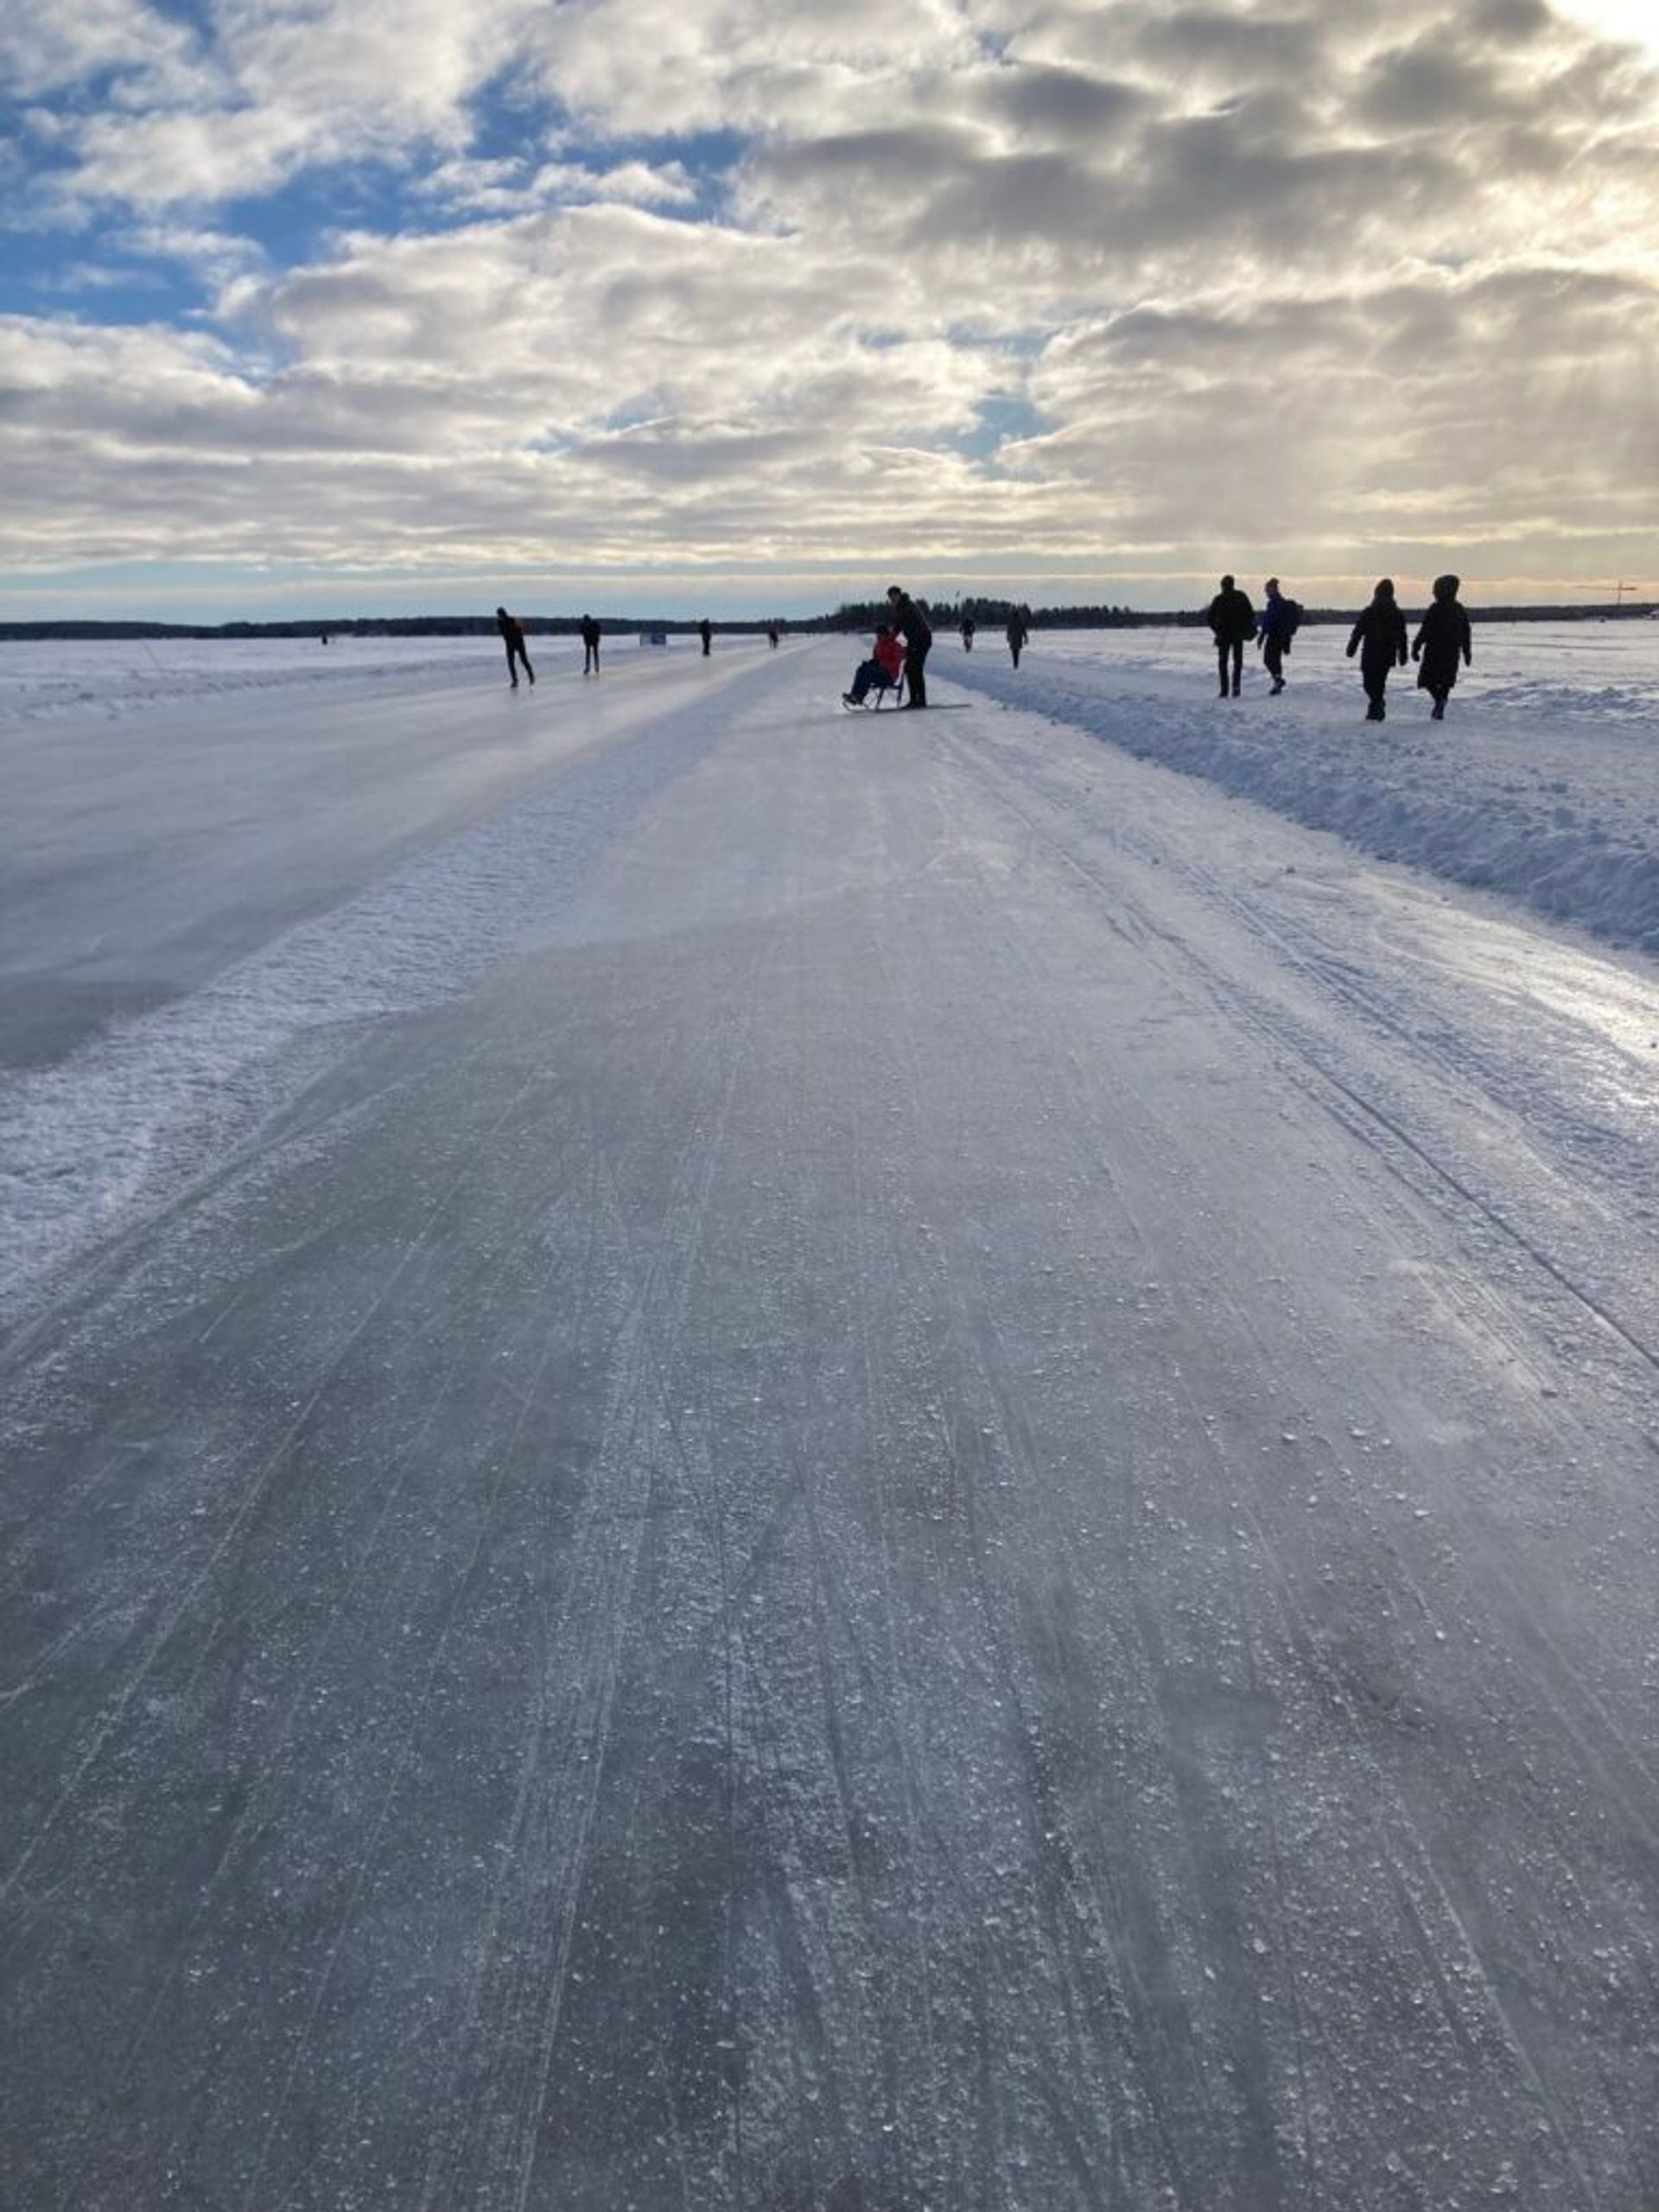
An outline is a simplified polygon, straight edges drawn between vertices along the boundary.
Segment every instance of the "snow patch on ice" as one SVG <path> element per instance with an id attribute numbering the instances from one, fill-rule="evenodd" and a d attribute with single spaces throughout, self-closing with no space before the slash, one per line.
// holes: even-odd
<path id="1" fill-rule="evenodd" d="M 668 717 L 631 742 L 580 764 L 552 788 L 441 848 L 333 912 L 296 927 L 183 1001 L 114 1027 L 59 1065 L 16 1076 L 0 1099 L 0 1313 L 43 1274 L 112 1230 L 165 1164 L 169 1187 L 191 1168 L 177 1156 L 180 1129 L 211 1122 L 213 1105 L 236 1079 L 309 1034 L 429 1006 L 448 997 L 575 899 L 590 862 L 631 817 L 719 737 L 721 725 L 701 709 Z"/>

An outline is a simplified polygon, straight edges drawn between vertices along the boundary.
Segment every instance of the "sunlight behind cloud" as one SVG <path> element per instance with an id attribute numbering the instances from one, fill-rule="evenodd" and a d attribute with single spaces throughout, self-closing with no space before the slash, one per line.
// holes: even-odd
<path id="1" fill-rule="evenodd" d="M 827 22 L 809 0 L 728 0 L 704 11 L 658 1 L 278 1 L 177 22 L 130 0 L 61 0 L 48 31 L 16 22 L 0 43 L 17 130 L 1 335 L 1 561 L 12 566 L 209 556 L 438 574 L 501 562 L 639 569 L 932 565 L 1205 577 L 1224 567 L 1535 575 L 1558 591 L 1656 566 L 1642 504 L 1658 437 L 1650 365 L 1659 345 L 1659 70 L 1605 33 L 1637 26 L 1637 10 L 1588 0 L 1568 18 L 1536 0 L 1409 0 L 1363 21 L 1305 0 L 1173 6 L 1157 0 L 924 0 L 906 14 L 863 0 Z"/>

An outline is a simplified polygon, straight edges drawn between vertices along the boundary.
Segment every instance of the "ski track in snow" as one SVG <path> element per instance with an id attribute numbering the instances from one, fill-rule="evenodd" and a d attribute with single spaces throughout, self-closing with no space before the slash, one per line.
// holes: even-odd
<path id="1" fill-rule="evenodd" d="M 1102 677 L 1057 726 L 1054 688 L 937 720 L 839 717 L 840 645 L 779 656 L 710 704 L 655 721 L 215 983 L 66 1062 L 51 1116 L 123 1114 L 110 1062 L 169 1038 L 248 1089 L 235 1122 L 183 1146 L 188 1175 L 101 1184 L 118 1231 L 27 1294 L 10 1355 L 0 1567 L 0 1945 L 10 1990 L 0 2115 L 21 2202 L 41 2207 L 802 2208 L 1421 2212 L 1459 2203 L 1644 2212 L 1659 2193 L 1659 1681 L 1655 1092 L 1651 969 L 1392 870 L 1102 743 Z"/>

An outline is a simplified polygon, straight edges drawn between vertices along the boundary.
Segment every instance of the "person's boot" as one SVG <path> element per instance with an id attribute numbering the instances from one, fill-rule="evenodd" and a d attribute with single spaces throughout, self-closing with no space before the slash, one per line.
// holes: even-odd
<path id="1" fill-rule="evenodd" d="M 1275 678 L 1272 683 L 1270 696 L 1279 696 L 1286 688 L 1284 680 L 1281 678 Z"/>
<path id="2" fill-rule="evenodd" d="M 1431 718 L 1437 721 L 1443 721 L 1445 713 L 1445 701 L 1435 701 L 1431 711 Z"/>

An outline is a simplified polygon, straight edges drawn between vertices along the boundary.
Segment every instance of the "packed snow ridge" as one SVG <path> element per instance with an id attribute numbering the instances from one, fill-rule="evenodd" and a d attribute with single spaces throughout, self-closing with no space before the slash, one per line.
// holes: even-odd
<path id="1" fill-rule="evenodd" d="M 1432 723 L 1410 668 L 1395 672 L 1386 723 L 1367 725 L 1355 664 L 1343 658 L 1345 632 L 1332 627 L 1304 630 L 1294 643 L 1287 693 L 1272 700 L 1259 667 L 1247 669 L 1241 699 L 1217 698 L 1208 636 L 1194 631 L 1038 634 L 1016 673 L 993 637 L 969 655 L 936 654 L 933 673 L 969 677 L 975 688 L 1344 838 L 1374 855 L 1521 900 L 1612 941 L 1659 953 L 1659 635 L 1651 623 L 1476 626 L 1474 665 L 1454 692 L 1445 723 Z"/>

